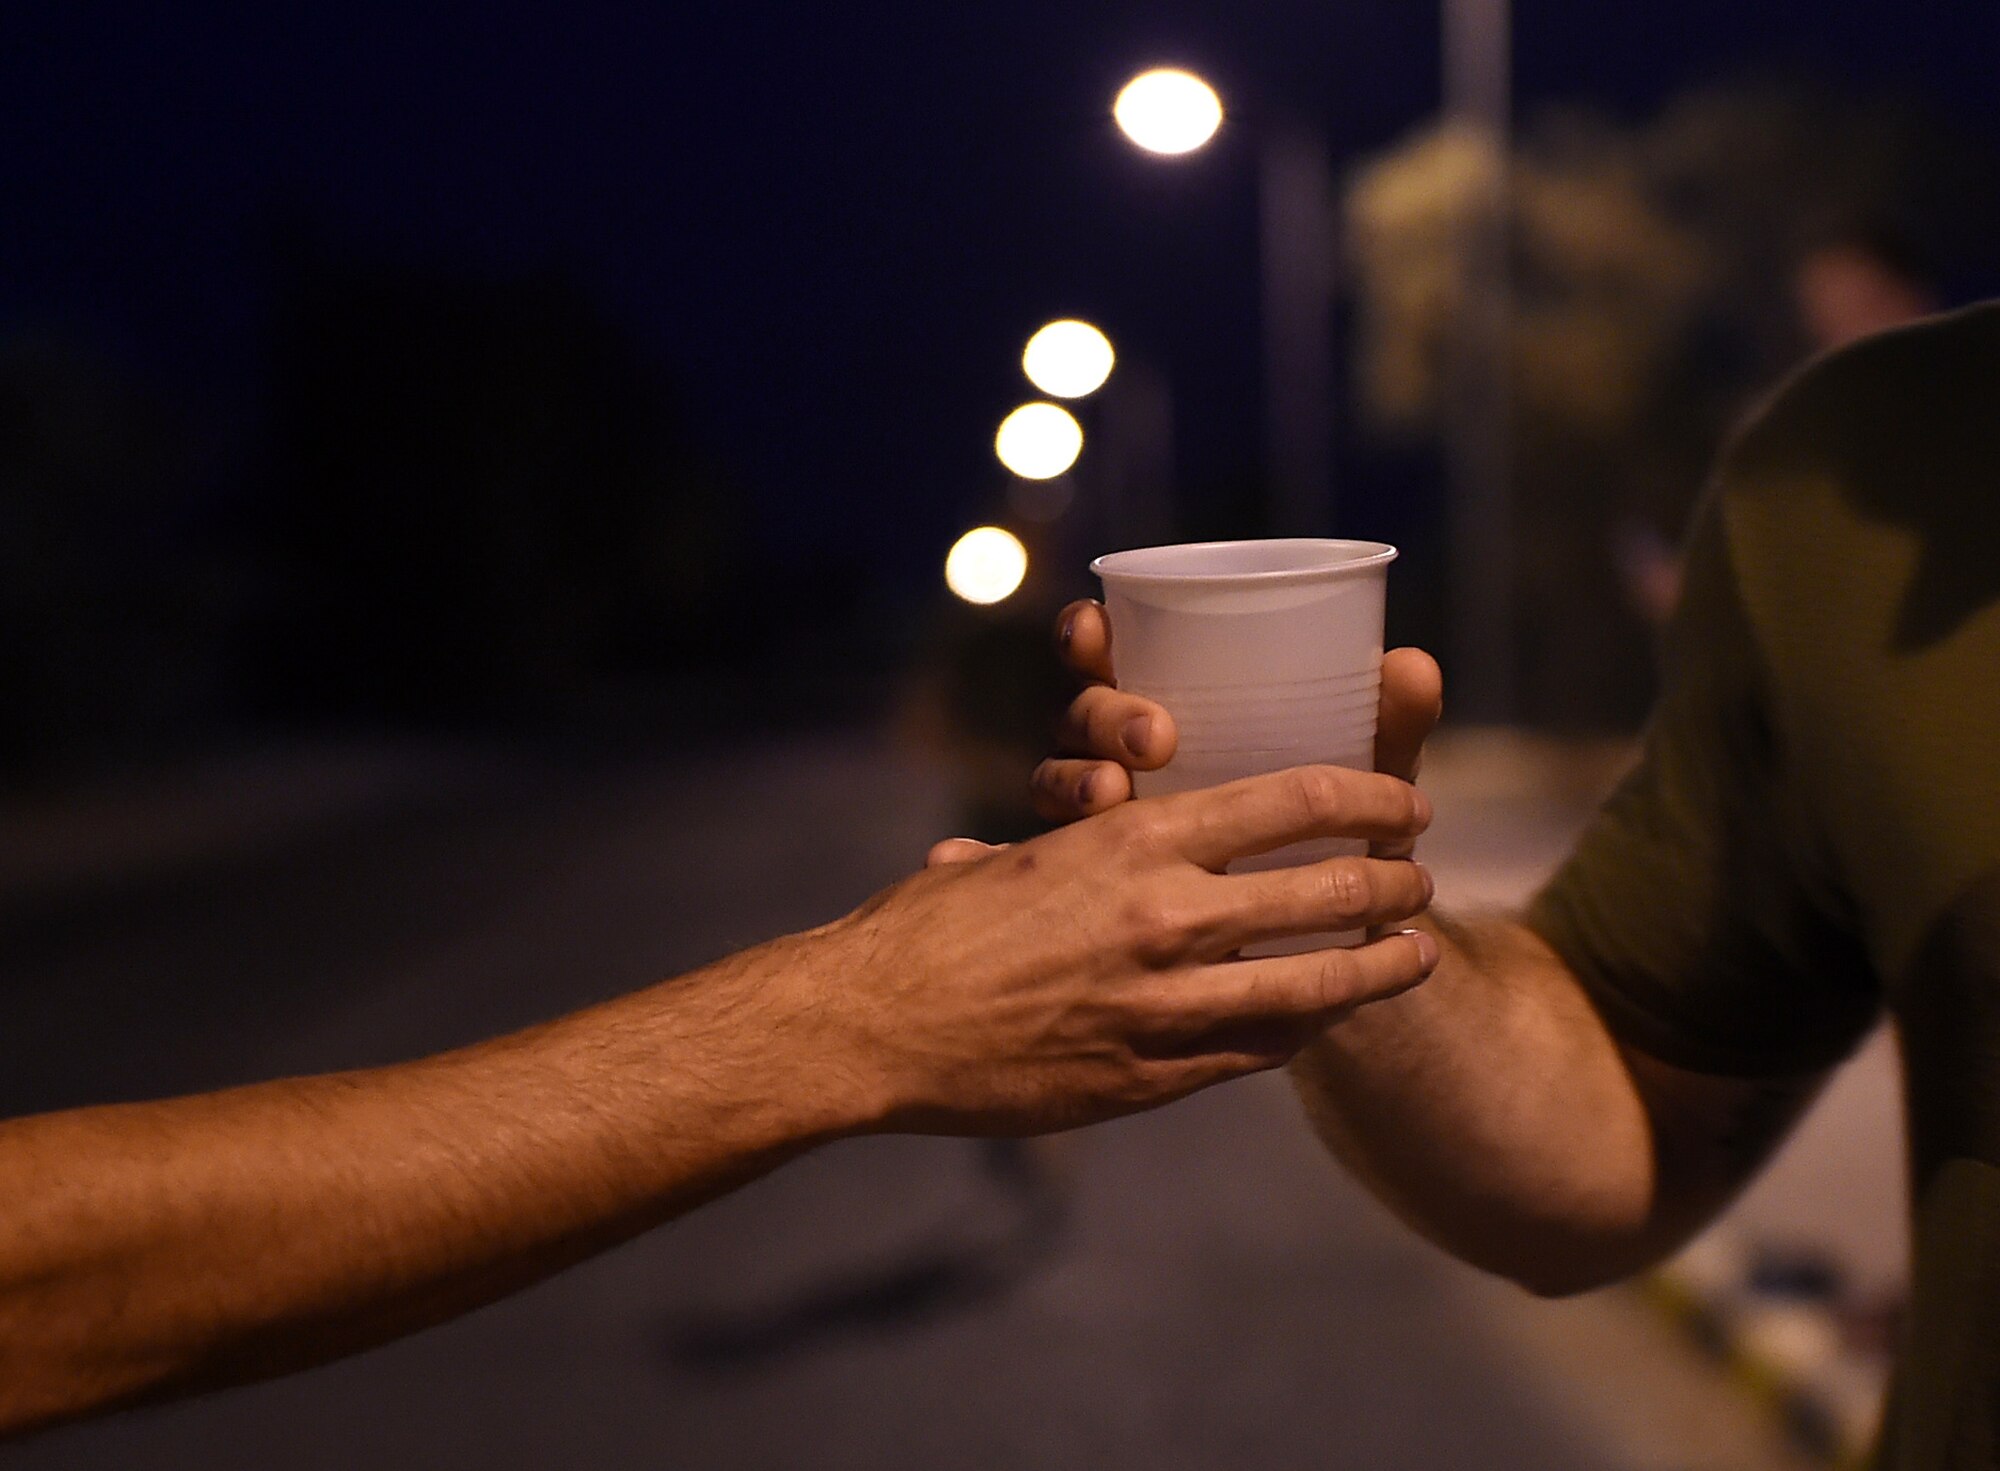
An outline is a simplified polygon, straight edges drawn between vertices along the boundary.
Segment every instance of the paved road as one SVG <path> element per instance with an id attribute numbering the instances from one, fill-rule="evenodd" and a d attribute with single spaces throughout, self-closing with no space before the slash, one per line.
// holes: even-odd
<path id="1" fill-rule="evenodd" d="M 1019 1200 L 993 1171 L 1010 1162 L 958 1141 L 868 1140 L 832 1148 L 650 1237 L 464 1321 L 306 1376 L 46 1436 L 3 1457 L 23 1471 L 93 1468 L 844 1468 L 1440 1468 L 1748 1471 L 1791 1464 L 1678 1344 L 1617 1295 L 1547 1306 L 1454 1266 L 1411 1238 L 1322 1162 L 1280 1080 L 1265 1078 L 1072 1137 L 1052 1163 L 1071 1184 L 1066 1223 L 1017 1279 L 917 1275 L 894 1311 L 736 1359 L 689 1356 L 701 1329 L 746 1328 L 860 1281 L 1018 1237 Z M 861 734 L 765 741 L 733 752 L 588 763 L 482 752 L 308 756 L 285 777 L 212 775 L 191 789 L 15 821 L 0 837 L 0 963 L 11 1017 L 0 1045 L 0 1099 L 10 1111 L 211 1086 L 285 1072 L 376 1063 L 467 1040 L 644 982 L 767 935 L 827 919 L 914 864 L 950 820 L 942 781 Z M 1440 861 L 1498 897 L 1559 848 L 1569 817 L 1530 793 L 1465 811 Z M 169 813 L 191 838 L 180 851 L 147 814 Z"/>

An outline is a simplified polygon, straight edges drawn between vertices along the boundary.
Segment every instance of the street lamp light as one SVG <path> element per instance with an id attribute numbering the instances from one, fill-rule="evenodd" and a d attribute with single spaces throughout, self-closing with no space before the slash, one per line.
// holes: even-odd
<path id="1" fill-rule="evenodd" d="M 1110 341 L 1100 329 L 1081 321 L 1065 319 L 1050 322 L 1031 336 L 1023 352 L 1022 364 L 1025 374 L 1036 387 L 1056 398 L 1074 399 L 1087 396 L 1104 385 L 1116 360 Z"/>
<path id="2" fill-rule="evenodd" d="M 1002 464 L 1014 474 L 1030 480 L 1046 480 L 1062 474 L 1073 465 L 1081 452 L 1083 437 L 1081 426 L 1068 411 L 1053 403 L 1037 402 L 1016 407 L 1003 421 L 995 436 L 995 451 Z"/>
<path id="3" fill-rule="evenodd" d="M 1027 573 L 1028 555 L 1021 540 L 1002 527 L 981 526 L 966 533 L 950 548 L 945 565 L 946 586 L 962 600 L 977 605 L 991 605 L 1005 600 L 1019 588 Z"/>
<path id="4" fill-rule="evenodd" d="M 1450 499 L 1453 627 L 1448 641 L 1458 673 L 1456 708 L 1488 721 L 1513 715 L 1515 530 L 1510 507 L 1506 338 L 1509 298 L 1505 161 L 1511 110 L 1511 0 L 1441 0 L 1445 112 L 1487 142 L 1503 167 L 1492 181 L 1474 230 L 1471 291 L 1451 343 L 1446 454 Z M 1338 233 L 1325 141 L 1311 128 L 1279 122 L 1260 137 L 1259 233 L 1266 414 L 1266 460 L 1277 532 L 1322 534 L 1333 519 L 1330 443 L 1333 385 L 1330 327 Z M 1207 128 L 1175 132 L 1135 121 L 1173 109 L 1152 99 L 1215 93 L 1187 72 L 1154 72 L 1135 78 L 1119 95 L 1113 112 L 1128 137 L 1153 153 L 1184 153 L 1208 140 L 1223 115 L 1217 99 Z"/>
<path id="5" fill-rule="evenodd" d="M 1198 149 L 1212 137 L 1222 123 L 1223 111 L 1219 96 L 1204 80 L 1184 70 L 1164 68 L 1146 71 L 1126 84 L 1116 98 L 1112 114 L 1123 132 L 1138 146 L 1156 154 L 1176 156 Z"/>

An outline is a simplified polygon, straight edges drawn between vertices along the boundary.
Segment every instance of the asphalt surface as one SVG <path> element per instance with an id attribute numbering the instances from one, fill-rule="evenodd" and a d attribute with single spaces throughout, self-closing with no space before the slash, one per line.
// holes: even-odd
<path id="1" fill-rule="evenodd" d="M 32 1471 L 72 1468 L 842 1468 L 847 1467 L 1508 1468 L 1752 1468 L 1791 1464 L 1679 1344 L 1617 1295 L 1548 1306 L 1456 1266 L 1410 1236 L 1324 1162 L 1281 1079 L 1260 1078 L 1080 1134 L 1031 1156 L 951 1140 L 879 1139 L 840 1144 L 520 1297 L 357 1359 L 268 1384 L 58 1431 L 0 1452 L 0 1464 Z M 469 748 L 332 749 L 216 768 L 176 786 L 14 814 L 0 830 L 0 968 L 10 1016 L 0 1046 L 0 1101 L 10 1113 L 391 1061 L 494 1033 L 690 967 L 745 943 L 831 918 L 915 865 L 952 819 L 943 777 L 863 732 L 762 740 L 729 750 L 592 760 Z M 1575 814 L 1543 793 L 1517 793 L 1467 813 L 1447 846 L 1470 891 L 1501 898 L 1558 853 Z"/>

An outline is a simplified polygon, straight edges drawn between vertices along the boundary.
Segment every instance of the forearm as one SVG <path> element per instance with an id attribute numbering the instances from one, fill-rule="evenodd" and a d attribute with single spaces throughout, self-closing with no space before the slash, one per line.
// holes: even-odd
<path id="1" fill-rule="evenodd" d="M 811 993 L 814 937 L 797 937 L 528 1032 L 415 1063 L 365 1072 L 274 1082 L 201 1097 L 48 1115 L 0 1124 L 0 1417 L 0 1433 L 58 1421 L 98 1407 L 276 1374 L 352 1351 L 462 1312 L 659 1222 L 831 1135 L 866 1123 L 869 1100 L 814 1047 L 812 1012 L 796 1000 Z"/>
<path id="2" fill-rule="evenodd" d="M 1332 1152 L 1406 1222 L 1453 1254 L 1539 1291 L 1564 1292 L 1627 1274 L 1658 1257 L 1690 1229 L 1694 1202 L 1663 1190 L 1648 1107 L 1620 1050 L 1566 968 L 1538 937 L 1511 919 L 1427 922 L 1440 941 L 1441 961 L 1427 986 L 1341 1022 L 1295 1060 L 1291 1071 L 1310 1118 Z"/>
<path id="3" fill-rule="evenodd" d="M 1279 1062 L 1325 1019 L 1418 984 L 1430 957 L 1400 935 L 1357 948 L 1337 975 L 1314 957 L 1231 958 L 1248 943 L 1328 927 L 1390 925 L 1420 910 L 1429 892 L 1411 865 L 1353 857 L 1311 870 L 1224 875 L 1230 859 L 1329 836 L 1407 845 L 1428 816 L 1407 785 L 1385 776 L 1321 766 L 1259 777 L 1124 810 L 976 860 L 938 864 L 880 893 L 845 918 L 602 1007 L 488 1044 L 401 1067 L 263 1085 L 205 1097 L 0 1123 L 0 1433 L 174 1391 L 277 1373 L 373 1343 L 478 1304 L 681 1211 L 831 1136 L 887 1128 L 979 1134 L 1047 1133 L 1134 1111 Z"/>

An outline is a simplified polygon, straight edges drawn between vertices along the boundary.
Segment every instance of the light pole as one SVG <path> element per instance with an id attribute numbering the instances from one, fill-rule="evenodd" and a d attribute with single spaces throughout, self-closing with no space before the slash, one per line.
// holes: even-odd
<path id="1" fill-rule="evenodd" d="M 1274 531 L 1281 535 L 1325 535 L 1332 526 L 1334 511 L 1331 460 L 1334 385 L 1330 334 L 1336 252 L 1335 211 L 1324 139 L 1306 126 L 1288 122 L 1275 126 L 1261 143 L 1259 165 L 1259 253 L 1266 416 L 1265 453 Z"/>
<path id="2" fill-rule="evenodd" d="M 1510 313 L 1508 187 L 1511 87 L 1509 0 L 1442 0 L 1445 111 L 1450 120 L 1476 135 L 1492 162 L 1470 244 L 1464 311 L 1452 344 L 1446 411 L 1446 453 L 1449 490 L 1452 688 L 1454 709 L 1478 721 L 1503 722 L 1515 714 L 1515 541 L 1510 490 L 1508 343 Z"/>
<path id="3" fill-rule="evenodd" d="M 1508 336 L 1510 313 L 1507 168 L 1511 106 L 1511 0 L 1441 0 L 1445 115 L 1480 139 L 1493 164 L 1470 243 L 1466 302 L 1451 343 L 1446 422 L 1451 622 L 1448 637 L 1456 709 L 1477 720 L 1502 721 L 1516 713 L 1516 543 L 1510 484 Z M 1333 522 L 1334 502 L 1330 453 L 1333 401 L 1330 319 L 1337 257 L 1336 214 L 1324 141 L 1307 127 L 1280 122 L 1260 139 L 1259 198 L 1260 287 L 1266 408 L 1265 447 L 1274 531 L 1293 534 L 1323 533 Z M 1148 73 L 1127 86 L 1114 113 L 1132 141 L 1154 153 L 1180 154 L 1204 145 L 1223 117 L 1212 89 L 1186 73 Z M 1126 117 L 1125 100 L 1140 84 L 1161 76 L 1185 80 L 1154 84 L 1154 97 L 1134 117 L 1174 118 L 1177 104 L 1190 122 L 1157 122 L 1158 136 L 1149 138 Z"/>
<path id="4" fill-rule="evenodd" d="M 1325 142 L 1303 124 L 1283 120 L 1261 133 L 1258 170 L 1260 303 L 1265 408 L 1264 449 L 1272 530 L 1283 535 L 1325 534 L 1333 520 L 1331 457 L 1333 380 L 1330 333 L 1336 248 L 1335 214 Z M 1166 69 L 1141 74 L 1120 91 L 1113 115 L 1129 139 L 1148 152 L 1176 157 L 1205 145 L 1223 121 L 1223 109 L 1212 88 L 1191 73 Z"/>

